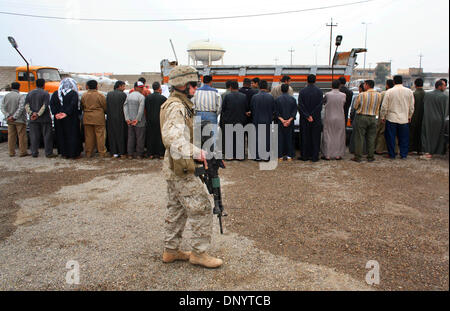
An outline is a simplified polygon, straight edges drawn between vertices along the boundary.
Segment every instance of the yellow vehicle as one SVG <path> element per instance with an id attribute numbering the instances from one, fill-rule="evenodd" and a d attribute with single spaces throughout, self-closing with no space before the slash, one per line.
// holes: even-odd
<path id="1" fill-rule="evenodd" d="M 16 67 L 16 80 L 20 85 L 20 92 L 28 92 L 36 88 L 36 79 L 45 79 L 45 85 L 44 89 L 51 94 L 58 89 L 61 79 L 58 69 L 53 67 L 39 66 L 29 66 L 30 78 L 28 82 L 27 75 L 27 66 Z"/>

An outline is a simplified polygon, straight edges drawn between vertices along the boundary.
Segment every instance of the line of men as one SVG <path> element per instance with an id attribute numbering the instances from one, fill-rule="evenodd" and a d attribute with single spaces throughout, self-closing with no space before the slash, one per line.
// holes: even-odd
<path id="1" fill-rule="evenodd" d="M 243 80 L 243 87 L 239 89 L 237 81 L 226 81 L 226 92 L 219 96 L 217 89 L 212 88 L 212 76 L 203 76 L 203 86 L 197 89 L 192 101 L 197 115 L 203 119 L 216 124 L 220 114 L 219 128 L 226 134 L 225 125 L 229 124 L 234 126 L 238 124 L 244 126 L 249 123 L 255 124 L 256 132 L 256 161 L 268 161 L 270 152 L 270 139 L 271 125 L 274 120 L 278 127 L 278 161 L 291 161 L 295 156 L 293 137 L 294 131 L 294 122 L 298 109 L 300 116 L 301 150 L 301 160 L 315 162 L 319 160 L 322 125 L 321 115 L 322 105 L 326 110 L 326 115 L 322 148 L 326 159 L 333 157 L 341 159 L 345 150 L 345 130 L 346 118 L 352 99 L 353 93 L 345 87 L 346 81 L 344 77 L 333 82 L 333 91 L 324 96 L 322 91 L 315 85 L 316 75 L 308 75 L 308 86 L 300 91 L 298 103 L 293 96 L 294 92 L 290 84 L 291 80 L 290 76 L 283 76 L 279 84 L 270 91 L 267 81 L 256 78 L 251 80 L 247 78 Z M 225 159 L 243 159 L 243 155 L 237 155 L 236 133 L 234 131 L 232 138 L 222 134 L 222 147 L 225 154 Z M 264 125 L 265 132 L 265 140 L 259 138 L 259 125 Z M 261 149 L 266 151 L 264 155 L 259 154 L 258 144 L 266 145 Z M 229 149 L 233 150 L 231 155 L 224 151 Z"/>
<path id="2" fill-rule="evenodd" d="M 101 158 L 106 156 L 105 140 L 107 135 L 110 154 L 114 157 L 164 158 L 165 147 L 162 143 L 159 118 L 160 108 L 166 99 L 158 82 L 152 83 L 153 93 L 145 88 L 145 79 L 141 78 L 127 96 L 124 82 L 117 81 L 113 90 L 105 96 L 97 90 L 97 82 L 93 80 L 87 82 L 87 92 L 82 95 L 80 105 L 77 84 L 71 77 L 62 81 L 58 90 L 51 96 L 44 90 L 45 82 L 42 78 L 36 81 L 37 87 L 24 98 L 19 95 L 19 83 L 12 83 L 12 92 L 6 95 L 1 108 L 8 121 L 9 155 L 15 156 L 16 136 L 19 137 L 19 156 L 27 156 L 26 120 L 29 115 L 31 156 L 37 157 L 39 145 L 43 137 L 46 158 L 54 157 L 51 112 L 54 116 L 55 135 L 58 151 L 63 157 L 77 159 L 83 150 L 82 137 L 84 133 L 86 157 L 92 157 L 96 148 Z M 217 126 L 225 134 L 225 125 L 254 124 L 256 129 L 256 161 L 269 161 L 271 124 L 274 120 L 278 127 L 278 161 L 291 161 L 295 156 L 293 137 L 294 123 L 298 109 L 300 117 L 300 143 L 301 155 L 298 160 L 317 162 L 321 150 L 323 160 L 342 159 L 345 152 L 345 126 L 354 93 L 346 87 L 346 78 L 342 77 L 332 82 L 332 91 L 325 94 L 315 85 L 316 75 L 308 75 L 306 87 L 300 91 L 297 103 L 294 97 L 289 76 L 283 76 L 279 84 L 270 91 L 266 80 L 244 78 L 243 87 L 239 88 L 237 81 L 226 81 L 226 92 L 220 95 L 217 89 L 212 87 L 212 76 L 204 75 L 202 87 L 198 88 L 192 100 L 196 114 L 202 121 L 206 120 Z M 436 82 L 434 91 L 427 93 L 423 90 L 423 79 L 415 80 L 415 92 L 402 86 L 402 76 L 396 76 L 386 82 L 386 90 L 381 93 L 374 91 L 374 80 L 365 81 L 352 108 L 352 120 L 353 131 L 350 151 L 354 154 L 353 161 L 361 163 L 363 154 L 367 154 L 367 160 L 371 162 L 375 160 L 374 154 L 388 153 L 387 157 L 394 159 L 399 150 L 401 159 L 406 159 L 408 152 L 426 153 L 422 157 L 429 160 L 433 155 L 445 153 L 445 140 L 442 134 L 445 118 L 448 114 L 448 97 L 444 92 L 448 86 L 445 78 Z M 232 150 L 232 154 L 224 153 L 227 160 L 243 160 L 244 156 L 237 153 L 237 137 L 234 131 L 232 137 L 222 136 L 222 148 Z M 258 127 L 265 124 L 265 141 L 258 139 Z M 265 145 L 265 155 L 259 155 L 258 144 Z M 81 119 L 84 127 L 79 127 Z M 325 114 L 322 120 L 322 108 Z"/>
<path id="3" fill-rule="evenodd" d="M 94 156 L 96 149 L 101 158 L 107 156 L 107 144 L 111 155 L 116 158 L 122 157 L 133 158 L 164 158 L 165 149 L 161 137 L 159 115 L 160 107 L 167 99 L 162 93 L 162 89 L 159 82 L 152 83 L 153 93 L 145 88 L 145 79 L 141 78 L 134 84 L 134 88 L 127 96 L 125 92 L 125 82 L 121 81 L 116 82 L 113 90 L 105 95 L 98 91 L 97 81 L 91 80 L 86 83 L 87 92 L 82 95 L 80 101 L 78 83 L 71 78 L 65 78 L 61 82 L 58 90 L 51 95 L 45 90 L 45 79 L 36 79 L 37 88 L 28 93 L 25 97 L 20 94 L 20 84 L 15 82 L 11 84 L 12 91 L 5 96 L 1 106 L 1 110 L 8 122 L 8 147 L 10 156 L 15 156 L 17 137 L 19 141 L 19 157 L 29 156 L 26 127 L 28 114 L 29 123 L 30 150 L 33 157 L 39 157 L 39 147 L 43 139 L 45 156 L 49 158 L 58 157 L 53 152 L 54 138 L 59 155 L 68 159 L 79 159 L 83 150 L 83 135 L 85 156 L 89 158 Z M 54 121 L 55 136 L 52 132 L 52 116 Z"/>
<path id="4" fill-rule="evenodd" d="M 272 121 L 276 120 L 282 129 L 279 132 L 279 157 L 291 160 L 295 155 L 292 139 L 297 108 L 296 101 L 293 96 L 293 89 L 289 85 L 291 77 L 285 76 L 281 79 L 281 84 L 275 87 L 269 92 L 268 84 L 266 80 L 244 78 L 243 87 L 239 88 L 238 81 L 226 81 L 226 91 L 220 95 L 217 89 L 212 87 L 212 76 L 206 75 L 203 78 L 203 86 L 198 88 L 192 100 L 194 107 L 195 114 L 200 117 L 200 121 L 207 121 L 215 125 L 214 134 L 219 126 L 222 133 L 226 134 L 225 125 L 235 126 L 239 124 L 244 126 L 250 123 L 254 124 L 256 129 L 256 137 L 258 137 L 258 125 L 265 125 L 266 135 L 265 141 L 256 140 L 256 150 L 255 161 L 266 160 L 269 158 L 258 154 L 258 144 L 264 144 L 266 152 L 270 152 L 270 133 Z M 230 160 L 234 159 L 243 160 L 245 155 L 237 155 L 238 145 L 236 132 L 232 132 L 232 136 L 222 135 L 222 151 L 225 155 L 225 159 Z M 220 123 L 217 122 L 220 114 Z M 227 150 L 233 150 L 228 154 Z"/>
<path id="5" fill-rule="evenodd" d="M 194 109 L 201 119 L 217 124 L 217 119 L 220 114 L 219 127 L 225 135 L 225 124 L 232 125 L 254 123 L 258 132 L 258 124 L 266 125 L 266 141 L 260 141 L 256 132 L 257 144 L 266 144 L 266 151 L 269 151 L 270 124 L 274 121 L 278 124 L 278 141 L 279 161 L 287 160 L 291 161 L 295 154 L 292 137 L 293 133 L 293 123 L 298 108 L 300 114 L 301 152 L 300 160 L 318 162 L 320 150 L 324 160 L 341 160 L 346 150 L 345 137 L 345 129 L 349 109 L 352 105 L 353 92 L 346 87 L 346 80 L 344 76 L 332 82 L 332 90 L 325 94 L 315 85 L 316 79 L 315 75 L 308 75 L 308 85 L 300 91 L 297 105 L 294 98 L 289 76 L 284 76 L 279 84 L 269 93 L 267 81 L 256 79 L 250 80 L 245 78 L 243 87 L 239 89 L 236 81 L 227 81 L 226 85 L 227 91 L 219 97 L 217 89 L 212 88 L 212 76 L 204 76 L 204 85 L 198 89 L 193 99 Z M 394 159 L 400 150 L 400 158 L 405 159 L 410 152 L 425 153 L 423 158 L 430 159 L 433 154 L 444 154 L 446 145 L 443 130 L 448 111 L 447 81 L 443 79 L 437 80 L 434 91 L 426 93 L 423 89 L 423 80 L 419 78 L 415 82 L 415 92 L 403 86 L 402 76 L 398 75 L 387 81 L 386 90 L 381 93 L 374 90 L 374 80 L 367 80 L 360 88 L 360 92 L 352 108 L 353 137 L 350 148 L 354 154 L 353 161 L 361 163 L 363 154 L 367 154 L 367 159 L 370 163 L 375 160 L 374 154 L 387 153 L 386 157 Z M 238 157 L 236 153 L 236 132 L 232 137 L 222 136 L 222 148 L 227 149 L 231 146 L 233 152 L 230 159 L 243 160 L 242 154 Z M 257 150 L 256 160 L 262 160 Z M 225 158 L 231 156 L 225 152 Z"/>
<path id="6" fill-rule="evenodd" d="M 353 121 L 354 153 L 353 161 L 361 163 L 363 154 L 367 152 L 367 161 L 371 162 L 375 160 L 374 154 L 382 154 L 387 151 L 386 158 L 395 159 L 398 153 L 401 159 L 406 159 L 408 155 L 416 153 L 424 159 L 431 159 L 434 154 L 446 154 L 446 140 L 444 136 L 445 119 L 448 115 L 449 97 L 445 92 L 447 88 L 447 79 L 436 80 L 434 91 L 428 92 L 423 91 L 423 79 L 419 78 L 415 80 L 415 92 L 403 86 L 403 79 L 401 75 L 397 75 L 386 82 L 386 90 L 381 93 L 374 90 L 374 80 L 367 80 L 360 88 L 360 92 L 352 109 L 355 116 Z M 378 123 L 376 118 L 378 115 Z"/>

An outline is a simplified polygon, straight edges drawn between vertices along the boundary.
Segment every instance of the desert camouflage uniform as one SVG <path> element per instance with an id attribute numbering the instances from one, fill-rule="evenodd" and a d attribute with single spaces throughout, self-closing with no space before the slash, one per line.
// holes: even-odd
<path id="1" fill-rule="evenodd" d="M 197 253 L 203 253 L 209 248 L 212 230 L 212 217 L 213 201 L 206 188 L 199 178 L 193 175 L 194 166 L 193 157 L 199 155 L 201 150 L 193 144 L 193 104 L 184 93 L 174 90 L 168 99 L 161 107 L 161 134 L 166 149 L 163 167 L 163 172 L 167 181 L 168 200 L 165 224 L 165 249 L 178 250 L 187 219 L 189 217 L 192 229 L 191 247 Z"/>

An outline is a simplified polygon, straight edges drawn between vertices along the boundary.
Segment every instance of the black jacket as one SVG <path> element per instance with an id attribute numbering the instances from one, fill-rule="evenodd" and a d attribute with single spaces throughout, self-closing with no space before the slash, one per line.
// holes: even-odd
<path id="1" fill-rule="evenodd" d="M 313 84 L 308 84 L 308 86 L 301 90 L 299 94 L 299 106 L 300 118 L 306 120 L 309 116 L 313 116 L 314 122 L 318 121 L 321 122 L 321 114 L 323 97 L 323 93 L 318 87 Z"/>
<path id="2" fill-rule="evenodd" d="M 259 92 L 255 89 L 248 87 L 243 87 L 239 89 L 239 92 L 244 93 L 242 94 L 246 95 L 248 103 L 250 106 L 251 98 Z"/>
<path id="3" fill-rule="evenodd" d="M 278 97 L 275 101 L 275 116 L 277 119 L 277 121 L 282 122 L 277 118 L 279 117 L 284 118 L 282 119 L 287 120 L 291 118 L 291 117 L 295 120 L 297 112 L 297 104 L 295 98 L 286 93 Z"/>
<path id="4" fill-rule="evenodd" d="M 344 106 L 345 119 L 347 120 L 348 116 L 348 112 L 351 105 L 353 96 L 353 92 L 349 90 L 346 86 L 342 86 L 339 91 L 346 94 L 346 102 Z"/>
<path id="5" fill-rule="evenodd" d="M 25 101 L 25 105 L 28 105 L 31 111 L 38 113 L 43 105 L 45 105 L 45 109 L 42 115 L 35 120 L 30 120 L 30 123 L 39 122 L 47 123 L 51 123 L 51 119 L 49 106 L 50 96 L 48 92 L 41 88 L 36 88 L 27 94 Z"/>
<path id="6" fill-rule="evenodd" d="M 275 109 L 275 101 L 273 97 L 270 93 L 264 91 L 260 91 L 259 93 L 253 96 L 251 100 L 250 107 L 251 112 L 254 125 L 255 124 L 270 124 L 273 120 Z"/>
<path id="7" fill-rule="evenodd" d="M 221 113 L 221 118 L 220 125 L 222 126 L 225 124 L 240 124 L 245 125 L 247 122 L 247 117 L 246 112 L 250 111 L 248 102 L 246 96 L 240 92 L 231 92 L 225 96 L 222 104 Z"/>

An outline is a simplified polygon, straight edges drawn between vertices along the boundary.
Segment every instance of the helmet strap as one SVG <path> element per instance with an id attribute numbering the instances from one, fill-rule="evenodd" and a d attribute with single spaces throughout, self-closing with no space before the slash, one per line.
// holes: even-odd
<path id="1" fill-rule="evenodd" d="M 190 88 L 189 85 L 190 87 L 189 82 L 187 85 L 186 83 L 186 88 L 183 90 L 178 89 L 180 88 L 174 87 L 177 91 L 182 93 L 185 94 L 190 100 L 193 96 L 194 95 L 190 95 L 189 92 Z"/>

